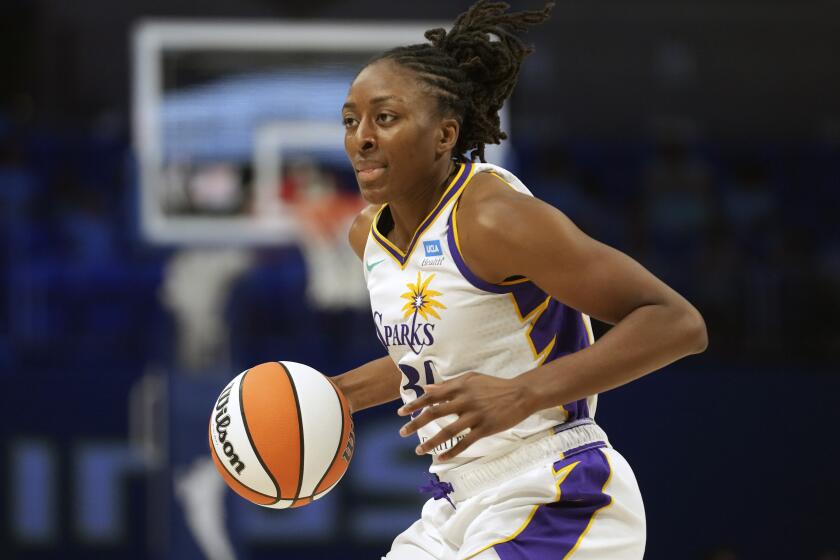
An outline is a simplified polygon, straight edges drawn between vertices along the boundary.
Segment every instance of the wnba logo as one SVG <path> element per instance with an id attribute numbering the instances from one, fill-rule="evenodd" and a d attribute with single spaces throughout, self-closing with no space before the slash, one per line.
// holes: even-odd
<path id="1" fill-rule="evenodd" d="M 245 465 L 236 453 L 232 443 L 227 441 L 227 429 L 230 425 L 231 419 L 227 411 L 227 406 L 230 398 L 230 394 L 232 387 L 232 383 L 222 392 L 216 404 L 215 426 L 216 438 L 222 445 L 222 450 L 224 454 L 229 460 L 231 465 L 238 475 L 245 469 Z"/>

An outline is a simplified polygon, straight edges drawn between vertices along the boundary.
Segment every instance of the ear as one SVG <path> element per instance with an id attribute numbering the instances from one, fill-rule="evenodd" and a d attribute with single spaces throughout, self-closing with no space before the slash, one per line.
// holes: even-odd
<path id="1" fill-rule="evenodd" d="M 442 119 L 439 126 L 438 135 L 437 152 L 441 155 L 448 155 L 454 150 L 458 140 L 460 131 L 460 124 L 457 119 L 448 117 Z"/>

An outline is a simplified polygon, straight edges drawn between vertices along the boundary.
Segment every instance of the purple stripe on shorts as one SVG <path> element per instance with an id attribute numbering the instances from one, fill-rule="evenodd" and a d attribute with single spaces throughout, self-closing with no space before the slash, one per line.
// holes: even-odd
<path id="1" fill-rule="evenodd" d="M 540 506 L 525 529 L 512 540 L 493 546 L 501 560 L 552 560 L 564 558 L 580 541 L 597 511 L 610 504 L 613 499 L 602 491 L 612 472 L 609 463 L 603 453 L 597 449 L 590 449 L 554 463 L 555 472 L 578 461 L 579 463 L 561 484 L 561 496 L 558 502 Z"/>

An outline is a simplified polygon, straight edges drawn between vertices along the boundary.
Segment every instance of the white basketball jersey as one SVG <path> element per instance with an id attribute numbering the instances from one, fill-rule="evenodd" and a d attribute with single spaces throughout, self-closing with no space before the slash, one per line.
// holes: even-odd
<path id="1" fill-rule="evenodd" d="M 377 335 L 403 374 L 401 389 L 402 398 L 406 404 L 423 394 L 425 385 L 454 378 L 471 371 L 502 378 L 513 378 L 546 362 L 579 350 L 594 342 L 588 317 L 551 297 L 526 278 L 512 278 L 499 284 L 486 283 L 469 270 L 460 253 L 457 231 L 457 208 L 460 197 L 476 173 L 492 172 L 517 191 L 530 195 L 526 187 L 510 172 L 490 164 L 464 163 L 433 210 L 420 226 L 404 253 L 385 237 L 393 224 L 388 206 L 384 205 L 374 219 L 364 252 L 364 269 Z M 435 457 L 431 471 L 440 472 L 479 458 L 505 453 L 524 439 L 562 423 L 594 416 L 597 397 L 592 396 L 586 399 L 537 412 L 509 430 L 481 439 L 453 460 L 442 462 Z M 430 423 L 417 432 L 422 442 L 430 438 L 444 426 L 456 419 L 453 414 Z M 430 452 L 434 456 L 452 447 L 459 438 L 454 438 Z"/>

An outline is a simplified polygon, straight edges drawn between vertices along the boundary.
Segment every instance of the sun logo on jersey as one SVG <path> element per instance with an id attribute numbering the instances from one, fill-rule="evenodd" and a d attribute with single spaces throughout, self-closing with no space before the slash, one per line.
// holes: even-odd
<path id="1" fill-rule="evenodd" d="M 432 319 L 441 319 L 439 311 L 447 308 L 437 298 L 444 294 L 430 288 L 431 283 L 435 276 L 434 272 L 423 280 L 422 273 L 418 272 L 416 283 L 406 283 L 408 290 L 399 297 L 407 301 L 401 309 L 404 314 L 400 322 L 394 323 L 385 323 L 382 312 L 375 310 L 373 314 L 377 335 L 381 343 L 387 348 L 394 346 L 406 346 L 418 356 L 425 347 L 433 345 L 435 341 L 434 334 L 435 324 Z"/>
<path id="2" fill-rule="evenodd" d="M 401 295 L 400 297 L 409 301 L 401 308 L 405 313 L 403 319 L 406 319 L 413 314 L 419 314 L 424 320 L 428 321 L 430 316 L 440 320 L 440 316 L 434 308 L 443 309 L 447 307 L 433 298 L 437 296 L 442 296 L 443 294 L 437 291 L 430 289 L 430 284 L 435 275 L 434 273 L 429 276 L 423 281 L 421 281 L 421 273 L 418 272 L 416 283 L 407 283 L 409 291 Z"/>

